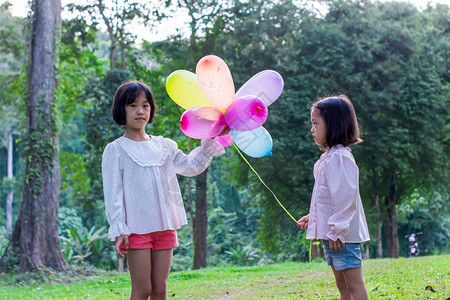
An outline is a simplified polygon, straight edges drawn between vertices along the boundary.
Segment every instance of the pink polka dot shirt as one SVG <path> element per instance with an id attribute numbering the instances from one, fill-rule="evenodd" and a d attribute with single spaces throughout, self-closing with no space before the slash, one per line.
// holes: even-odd
<path id="1" fill-rule="evenodd" d="M 321 155 L 320 159 L 314 164 L 314 172 L 315 182 L 310 207 L 309 220 L 307 234 L 307 239 L 322 239 L 335 241 L 339 238 L 342 242 L 349 243 L 358 243 L 367 241 L 370 239 L 365 216 L 359 192 L 359 171 L 349 147 L 345 147 L 339 145 L 332 148 L 327 152 Z"/>

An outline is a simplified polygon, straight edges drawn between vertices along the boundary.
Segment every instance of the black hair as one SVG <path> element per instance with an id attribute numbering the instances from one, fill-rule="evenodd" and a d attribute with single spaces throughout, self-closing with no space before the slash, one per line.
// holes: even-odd
<path id="1" fill-rule="evenodd" d="M 122 83 L 116 91 L 113 99 L 112 110 L 112 117 L 116 124 L 121 125 L 126 125 L 126 119 L 125 106 L 134 103 L 138 99 L 141 94 L 144 94 L 150 105 L 151 110 L 150 113 L 150 117 L 148 123 L 149 124 L 153 122 L 156 111 L 156 106 L 152 91 L 145 83 L 138 81 L 127 81 Z"/>
<path id="2" fill-rule="evenodd" d="M 358 122 L 354 108 L 349 98 L 345 95 L 339 95 L 319 99 L 313 104 L 312 109 L 317 108 L 320 112 L 320 114 L 324 119 L 326 126 L 326 145 L 323 147 L 331 149 L 332 147 L 340 144 L 344 146 L 348 146 L 360 143 L 363 141 L 360 136 L 360 134 Z"/>

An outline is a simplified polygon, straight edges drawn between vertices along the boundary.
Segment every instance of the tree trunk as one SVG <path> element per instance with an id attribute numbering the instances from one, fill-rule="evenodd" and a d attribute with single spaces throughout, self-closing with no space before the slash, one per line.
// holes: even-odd
<path id="1" fill-rule="evenodd" d="M 393 175 L 391 179 L 391 183 L 390 187 L 389 194 L 385 199 L 387 209 L 387 213 L 384 225 L 385 232 L 389 253 L 390 258 L 398 258 L 399 256 L 398 226 L 396 219 L 396 200 L 395 179 L 395 175 Z"/>
<path id="2" fill-rule="evenodd" d="M 118 64 L 117 42 L 117 39 L 115 34 L 113 25 L 111 21 L 107 16 L 105 13 L 105 8 L 102 0 L 99 0 L 97 4 L 100 14 L 107 28 L 108 34 L 109 35 L 111 44 L 110 49 L 110 68 L 113 69 L 117 68 Z"/>
<path id="3" fill-rule="evenodd" d="M 118 255 L 117 256 L 117 271 L 120 273 L 124 273 L 125 271 L 125 259 Z"/>
<path id="4" fill-rule="evenodd" d="M 317 259 L 320 255 L 320 241 L 319 243 L 315 243 L 319 241 L 317 240 L 313 240 L 309 242 L 312 243 L 311 248 L 311 260 L 313 261 Z"/>
<path id="5" fill-rule="evenodd" d="M 12 230 L 12 220 L 13 208 L 12 210 L 13 204 L 13 200 L 14 190 L 12 189 L 8 192 L 6 202 L 6 231 L 8 235 L 10 235 Z M 7 175 L 8 179 L 9 179 L 11 183 L 13 179 L 13 138 L 12 133 L 11 133 L 8 138 L 7 145 Z"/>
<path id="6" fill-rule="evenodd" d="M 117 45 L 117 41 L 113 33 L 110 33 L 111 46 L 110 49 L 110 68 L 112 69 L 116 69 L 118 65 L 118 60 Z"/>
<path id="7" fill-rule="evenodd" d="M 55 53 L 56 39 L 60 37 L 61 21 L 61 0 L 34 0 L 33 11 L 31 42 L 31 57 L 28 76 L 28 93 L 26 99 L 27 118 L 28 122 L 26 135 L 24 139 L 24 150 L 26 158 L 25 177 L 23 200 L 18 219 L 15 226 L 13 234 L 3 259 L 8 251 L 19 254 L 19 268 L 21 272 L 29 271 L 41 267 L 49 267 L 59 270 L 64 269 L 66 266 L 60 250 L 60 242 L 58 228 L 59 193 L 60 179 L 58 141 L 56 126 L 53 115 L 54 99 L 54 90 L 57 86 L 55 70 Z"/>
<path id="8" fill-rule="evenodd" d="M 207 169 L 196 177 L 196 191 L 195 212 L 195 216 L 193 220 L 193 236 L 194 256 L 193 269 L 205 268 L 207 265 L 206 257 L 207 259 L 207 184 Z"/>
<path id="9" fill-rule="evenodd" d="M 368 244 L 364 243 L 362 243 L 361 246 L 361 250 L 362 258 L 365 259 L 369 259 L 370 257 L 370 248 Z"/>
<path id="10" fill-rule="evenodd" d="M 379 197 L 378 192 L 375 196 L 376 217 L 377 223 L 377 237 L 376 248 L 377 258 L 383 258 L 382 239 L 382 229 L 381 212 L 380 208 Z"/>

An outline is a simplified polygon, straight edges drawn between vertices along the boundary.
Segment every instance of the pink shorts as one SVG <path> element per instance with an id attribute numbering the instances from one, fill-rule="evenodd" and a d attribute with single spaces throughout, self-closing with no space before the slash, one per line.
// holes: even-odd
<path id="1" fill-rule="evenodd" d="M 145 249 L 160 250 L 171 249 L 177 247 L 178 245 L 177 233 L 176 230 L 167 230 L 163 231 L 152 232 L 147 234 L 132 234 L 128 237 L 129 245 L 128 249 Z M 120 247 L 124 250 L 124 244 Z"/>

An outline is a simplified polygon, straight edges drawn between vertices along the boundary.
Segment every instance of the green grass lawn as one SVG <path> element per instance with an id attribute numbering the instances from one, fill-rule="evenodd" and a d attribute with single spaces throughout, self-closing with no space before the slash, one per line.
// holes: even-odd
<path id="1" fill-rule="evenodd" d="M 302 263 L 291 262 L 263 266 L 247 267 L 232 267 L 210 268 L 193 271 L 173 272 L 169 278 L 168 295 L 169 299 L 338 299 L 338 293 L 331 270 L 324 262 Z M 450 299 L 450 255 L 408 258 L 364 260 L 364 270 L 370 299 Z M 39 284 L 39 278 L 35 279 L 30 275 L 10 274 L 1 274 L 0 279 L 0 299 L 129 299 L 130 281 L 128 274 L 98 271 L 86 272 L 82 274 L 63 277 L 48 273 L 51 283 Z"/>

